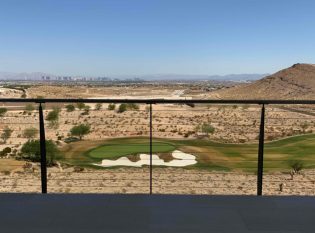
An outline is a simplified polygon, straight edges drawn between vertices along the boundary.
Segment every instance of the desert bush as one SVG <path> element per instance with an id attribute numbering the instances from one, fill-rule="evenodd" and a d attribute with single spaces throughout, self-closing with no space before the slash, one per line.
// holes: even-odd
<path id="1" fill-rule="evenodd" d="M 59 116 L 60 110 L 59 108 L 55 108 L 51 111 L 50 111 L 46 117 L 46 120 L 50 122 L 50 127 L 57 127 L 58 125 Z"/>
<path id="2" fill-rule="evenodd" d="M 23 136 L 29 140 L 35 138 L 38 133 L 38 130 L 36 128 L 32 127 L 28 128 L 26 128 L 23 132 Z"/>
<path id="3" fill-rule="evenodd" d="M 83 115 L 89 115 L 90 110 L 90 106 L 89 105 L 85 105 L 83 113 L 80 114 Z"/>
<path id="4" fill-rule="evenodd" d="M 35 108 L 33 104 L 27 104 L 25 107 L 25 111 L 27 112 L 31 112 L 35 110 Z"/>
<path id="5" fill-rule="evenodd" d="M 12 131 L 8 126 L 6 126 L 3 131 L 1 135 L 1 137 L 4 143 L 6 143 L 9 138 L 11 137 Z"/>
<path id="6" fill-rule="evenodd" d="M 108 105 L 108 110 L 115 110 L 116 106 L 114 103 Z"/>
<path id="7" fill-rule="evenodd" d="M 1 158 L 3 156 L 9 155 L 7 154 L 11 153 L 12 149 L 9 147 L 4 148 L 1 152 L 0 150 L 0 154 Z"/>
<path id="8" fill-rule="evenodd" d="M 127 109 L 132 110 L 139 110 L 139 108 L 140 108 L 138 104 L 132 103 L 128 103 L 127 105 Z"/>
<path id="9" fill-rule="evenodd" d="M 304 168 L 304 165 L 302 161 L 291 161 L 289 165 L 293 172 L 297 174 Z"/>
<path id="10" fill-rule="evenodd" d="M 117 111 L 118 113 L 122 113 L 126 111 L 127 109 L 127 105 L 123 103 L 124 104 L 120 104 L 118 110 Z"/>
<path id="11" fill-rule="evenodd" d="M 65 106 L 67 111 L 67 112 L 71 112 L 75 111 L 75 106 L 73 104 L 69 104 Z"/>
<path id="12" fill-rule="evenodd" d="M 77 104 L 77 108 L 80 110 L 84 109 L 85 105 L 85 104 L 80 102 L 78 103 Z"/>
<path id="13" fill-rule="evenodd" d="M 95 106 L 95 110 L 101 110 L 102 108 L 102 104 L 101 103 L 97 103 Z"/>
<path id="14" fill-rule="evenodd" d="M 208 136 L 209 134 L 213 134 L 215 130 L 215 129 L 211 124 L 207 123 L 202 123 L 201 125 L 197 125 L 195 128 L 196 133 L 197 132 L 201 132 L 204 133 Z"/>
<path id="15" fill-rule="evenodd" d="M 0 108 L 0 117 L 4 116 L 7 111 L 7 108 L 2 108 L 4 107 Z"/>

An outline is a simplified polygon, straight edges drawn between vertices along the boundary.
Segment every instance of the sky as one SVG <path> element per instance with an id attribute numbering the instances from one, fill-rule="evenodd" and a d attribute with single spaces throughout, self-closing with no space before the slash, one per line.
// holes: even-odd
<path id="1" fill-rule="evenodd" d="M 311 0 L 120 0 L 0 0 L 0 71 L 15 72 L 43 72 L 60 75 L 104 76 L 162 74 L 187 74 L 217 75 L 247 73 L 272 73 L 280 69 L 288 67 L 296 63 L 315 63 L 315 1 Z"/>

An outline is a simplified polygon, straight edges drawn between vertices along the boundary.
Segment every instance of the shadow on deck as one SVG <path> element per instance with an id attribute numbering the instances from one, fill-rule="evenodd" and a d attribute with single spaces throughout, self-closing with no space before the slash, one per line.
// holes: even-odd
<path id="1" fill-rule="evenodd" d="M 105 232 L 118 233 L 125 232 L 132 233 L 163 232 L 182 233 L 189 232 L 193 233 L 202 232 L 243 232 L 268 232 L 272 233 L 285 232 L 314 232 L 315 197 L 267 197 L 245 196 L 202 196 L 150 195 L 75 195 L 49 194 L 45 195 L 33 194 L 0 194 L 0 232 L 7 233 L 19 232 L 40 233 L 52 232 L 83 233 Z"/>

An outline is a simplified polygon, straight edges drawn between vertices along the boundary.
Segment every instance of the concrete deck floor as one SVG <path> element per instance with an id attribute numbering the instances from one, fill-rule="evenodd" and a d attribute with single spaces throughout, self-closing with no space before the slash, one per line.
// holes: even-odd
<path id="1" fill-rule="evenodd" d="M 245 233 L 249 232 L 258 233 L 267 232 L 271 233 L 290 232 L 315 232 L 315 197 L 266 197 L 244 196 L 212 196 L 140 195 L 71 195 L 49 194 L 45 195 L 35 194 L 0 194 L 0 233 L 22 233 L 44 233 L 48 232 L 57 233 L 63 232 L 72 233 L 88 233 L 101 232 L 120 233 L 124 232 L 133 233 L 146 233 L 151 232 L 162 233 L 167 232 L 178 233 L 222 232 L 231 233 L 240 232 Z"/>

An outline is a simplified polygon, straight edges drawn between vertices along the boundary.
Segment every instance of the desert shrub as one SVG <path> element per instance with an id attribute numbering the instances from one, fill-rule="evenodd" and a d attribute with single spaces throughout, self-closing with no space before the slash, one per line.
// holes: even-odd
<path id="1" fill-rule="evenodd" d="M 38 133 L 38 130 L 36 128 L 32 127 L 28 128 L 26 128 L 23 132 L 23 136 L 29 140 L 35 138 Z"/>
<path id="2" fill-rule="evenodd" d="M 0 156 L 5 156 L 10 153 L 11 153 L 12 149 L 9 147 L 4 148 L 0 153 Z"/>
<path id="3" fill-rule="evenodd" d="M 67 111 L 67 112 L 71 112 L 75 111 L 75 106 L 73 104 L 69 104 L 65 106 Z"/>
<path id="4" fill-rule="evenodd" d="M 117 111 L 118 113 L 122 113 L 126 111 L 127 109 L 127 105 L 123 103 L 124 104 L 120 104 L 118 110 Z"/>
<path id="5" fill-rule="evenodd" d="M 293 171 L 293 172 L 298 174 L 304 167 L 304 166 L 303 162 L 299 161 L 291 161 L 289 165 L 292 169 Z"/>
<path id="6" fill-rule="evenodd" d="M 122 105 L 121 103 L 117 111 L 119 113 L 125 112 L 127 110 L 139 110 L 139 108 L 140 108 L 138 104 L 133 103 L 129 103 L 127 104 L 123 103 Z"/>
<path id="7" fill-rule="evenodd" d="M 40 141 L 38 140 L 30 140 L 23 145 L 21 149 L 21 158 L 27 160 L 34 162 L 40 162 L 41 160 L 40 145 Z M 46 140 L 46 162 L 47 166 L 51 166 L 55 164 L 55 160 L 61 157 L 60 151 L 59 151 L 57 147 L 52 140 Z"/>
<path id="8" fill-rule="evenodd" d="M 201 125 L 197 125 L 195 128 L 196 133 L 197 132 L 201 132 L 204 133 L 208 136 L 209 134 L 213 134 L 215 130 L 215 129 L 211 124 L 207 123 L 202 123 Z"/>
<path id="9" fill-rule="evenodd" d="M 53 109 L 53 110 L 49 112 L 46 118 L 47 121 L 58 121 L 59 117 L 60 110 L 56 109 Z"/>
<path id="10" fill-rule="evenodd" d="M 80 114 L 83 115 L 89 115 L 90 110 L 90 106 L 89 105 L 85 105 L 83 113 Z"/>
<path id="11" fill-rule="evenodd" d="M 9 139 L 11 137 L 12 131 L 9 127 L 6 126 L 3 131 L 1 135 L 1 137 L 4 143 L 6 143 L 7 139 Z"/>
<path id="12" fill-rule="evenodd" d="M 97 103 L 95 106 L 95 110 L 101 110 L 102 106 L 102 104 L 101 103 Z"/>
<path id="13" fill-rule="evenodd" d="M 31 112 L 35 110 L 35 108 L 33 104 L 27 104 L 25 107 L 25 111 L 27 112 Z"/>
<path id="14" fill-rule="evenodd" d="M 0 117 L 4 116 L 7 111 L 7 108 L 2 108 L 4 107 L 0 108 Z"/>
<path id="15" fill-rule="evenodd" d="M 132 103 L 128 103 L 127 105 L 127 109 L 132 110 L 139 110 L 139 108 L 140 108 L 138 104 Z"/>
<path id="16" fill-rule="evenodd" d="M 114 103 L 108 105 L 108 110 L 115 110 L 116 106 Z"/>
<path id="17" fill-rule="evenodd" d="M 85 104 L 80 102 L 78 103 L 77 104 L 77 108 L 80 110 L 84 109 L 85 105 Z"/>
<path id="18" fill-rule="evenodd" d="M 49 126 L 52 127 L 56 127 L 58 126 L 59 114 L 60 111 L 57 109 L 52 109 L 54 110 L 50 111 L 46 117 L 46 120 L 49 121 Z"/>

